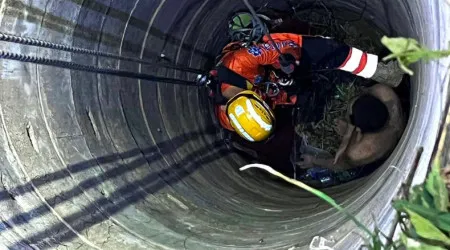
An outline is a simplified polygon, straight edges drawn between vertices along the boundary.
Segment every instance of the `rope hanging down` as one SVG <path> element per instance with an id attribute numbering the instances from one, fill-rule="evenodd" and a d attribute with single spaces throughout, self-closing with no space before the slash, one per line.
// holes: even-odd
<path id="1" fill-rule="evenodd" d="M 100 68 L 95 66 L 85 65 L 75 63 L 66 61 L 38 57 L 8 52 L 0 50 L 0 59 L 6 59 L 18 61 L 23 62 L 28 62 L 43 65 L 52 66 L 60 68 L 103 74 L 140 79 L 159 82 L 175 84 L 193 86 L 199 86 L 196 82 L 174 79 L 170 78 L 159 77 L 151 75 L 120 70 Z"/>
<path id="2" fill-rule="evenodd" d="M 205 71 L 198 69 L 173 65 L 155 63 L 140 59 L 131 57 L 117 55 L 115 54 L 82 48 L 64 45 L 36 39 L 27 37 L 23 37 L 5 33 L 0 32 L 0 41 L 16 43 L 26 45 L 46 48 L 64 51 L 81 54 L 85 54 L 89 55 L 105 57 L 120 60 L 134 62 L 156 67 L 161 67 L 178 70 L 191 73 L 199 74 L 203 74 Z"/>

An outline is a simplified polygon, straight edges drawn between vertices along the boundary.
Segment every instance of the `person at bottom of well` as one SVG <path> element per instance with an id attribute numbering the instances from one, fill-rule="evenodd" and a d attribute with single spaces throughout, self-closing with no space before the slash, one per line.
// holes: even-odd
<path id="1" fill-rule="evenodd" d="M 383 84 L 377 84 L 367 89 L 350 103 L 346 117 L 336 121 L 336 131 L 341 137 L 341 143 L 334 157 L 329 154 L 316 154 L 311 152 L 303 154 L 297 164 L 302 168 L 320 167 L 336 171 L 343 171 L 366 165 L 387 157 L 394 149 L 401 137 L 405 127 L 405 119 L 400 100 L 392 88 Z"/>

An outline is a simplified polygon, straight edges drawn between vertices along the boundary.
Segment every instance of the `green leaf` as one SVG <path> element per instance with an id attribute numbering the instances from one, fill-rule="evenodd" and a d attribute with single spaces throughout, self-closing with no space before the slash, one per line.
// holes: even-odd
<path id="1" fill-rule="evenodd" d="M 411 202 L 417 205 L 420 205 L 426 208 L 435 208 L 433 198 L 429 192 L 425 189 L 424 189 L 423 185 L 420 185 L 413 187 L 410 193 L 410 199 L 409 197 L 410 202 Z"/>
<path id="2" fill-rule="evenodd" d="M 414 212 L 427 219 L 437 227 L 446 232 L 450 232 L 450 213 L 446 212 L 442 212 L 438 210 L 431 208 L 426 208 L 422 206 L 403 200 L 394 201 L 393 207 L 397 210 L 402 212 L 406 212 L 409 210 Z"/>
<path id="3" fill-rule="evenodd" d="M 428 245 L 428 244 L 409 238 L 404 234 L 401 234 L 401 240 L 406 249 L 411 250 L 445 250 L 444 248 L 437 246 Z"/>
<path id="4" fill-rule="evenodd" d="M 380 235 L 380 231 L 378 227 L 375 227 L 373 235 L 371 238 L 372 242 L 371 243 L 371 250 L 383 250 L 383 243 L 381 242 Z"/>
<path id="5" fill-rule="evenodd" d="M 442 232 L 428 220 L 416 213 L 412 211 L 407 209 L 406 212 L 409 216 L 410 221 L 414 228 L 417 234 L 421 237 L 427 239 L 438 241 L 450 246 L 450 239 Z"/>
<path id="6" fill-rule="evenodd" d="M 398 62 L 401 69 L 406 73 L 412 76 L 413 74 L 414 76 L 414 72 L 406 66 L 404 62 L 403 61 L 399 59 Z"/>
<path id="7" fill-rule="evenodd" d="M 395 37 L 397 38 L 391 38 L 384 36 L 381 41 L 383 45 L 389 49 L 393 53 L 382 59 L 385 61 L 393 59 L 397 59 L 400 67 L 402 70 L 410 75 L 413 75 L 413 71 L 408 68 L 409 65 L 418 61 L 422 59 L 426 60 L 437 59 L 448 56 L 450 56 L 450 50 L 442 51 L 433 51 L 421 46 L 417 40 L 409 38 Z"/>
<path id="8" fill-rule="evenodd" d="M 373 237 L 375 238 L 372 238 L 371 250 L 383 250 L 382 245 L 382 243 L 378 237 Z"/>
<path id="9" fill-rule="evenodd" d="M 450 50 L 445 50 L 443 51 L 428 51 L 425 59 L 429 60 L 434 59 L 439 59 L 445 57 L 450 56 Z"/>
<path id="10" fill-rule="evenodd" d="M 448 192 L 444 181 L 441 176 L 440 171 L 440 167 L 441 165 L 439 160 L 436 160 L 433 165 L 431 172 L 429 174 L 425 183 L 425 189 L 430 193 L 433 198 L 434 202 L 434 207 L 439 210 L 443 212 L 447 212 L 448 206 L 449 205 Z"/>
<path id="11" fill-rule="evenodd" d="M 383 37 L 382 42 L 392 53 L 392 54 L 384 58 L 384 60 L 397 59 L 401 67 L 406 67 L 422 58 L 426 54 L 424 49 L 419 46 L 418 42 L 412 39 L 402 38 L 393 38 Z"/>
<path id="12" fill-rule="evenodd" d="M 415 39 L 398 37 L 396 38 L 391 38 L 384 36 L 381 40 L 382 44 L 388 48 L 392 53 L 397 54 L 398 54 L 410 51 L 417 51 L 421 50 L 419 43 Z"/>

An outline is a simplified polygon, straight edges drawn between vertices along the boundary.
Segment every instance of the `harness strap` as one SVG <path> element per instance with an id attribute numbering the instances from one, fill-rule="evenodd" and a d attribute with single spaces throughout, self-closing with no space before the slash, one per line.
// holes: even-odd
<path id="1" fill-rule="evenodd" d="M 233 86 L 248 90 L 250 90 L 253 88 L 253 84 L 245 78 L 228 68 L 222 65 L 217 66 L 218 76 L 218 80 L 220 85 L 224 82 L 229 84 Z"/>

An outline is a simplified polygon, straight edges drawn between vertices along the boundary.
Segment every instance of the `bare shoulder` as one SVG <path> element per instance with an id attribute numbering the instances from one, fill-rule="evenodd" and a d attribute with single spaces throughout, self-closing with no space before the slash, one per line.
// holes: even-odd
<path id="1" fill-rule="evenodd" d="M 363 142 L 358 143 L 355 145 L 351 145 L 348 149 L 346 153 L 346 156 L 349 162 L 356 165 L 360 164 L 364 164 L 367 162 L 364 162 L 371 159 L 373 155 L 375 150 L 374 147 L 375 145 L 368 143 L 365 141 Z"/>
<path id="2" fill-rule="evenodd" d="M 382 84 L 376 84 L 366 90 L 366 93 L 375 97 L 384 103 L 389 107 L 396 108 L 401 108 L 400 100 L 399 98 L 392 88 L 386 85 Z"/>
<path id="3" fill-rule="evenodd" d="M 377 84 L 367 89 L 367 93 L 368 93 L 382 100 L 387 98 L 392 99 L 398 99 L 398 98 L 396 94 L 392 88 L 384 84 Z"/>

